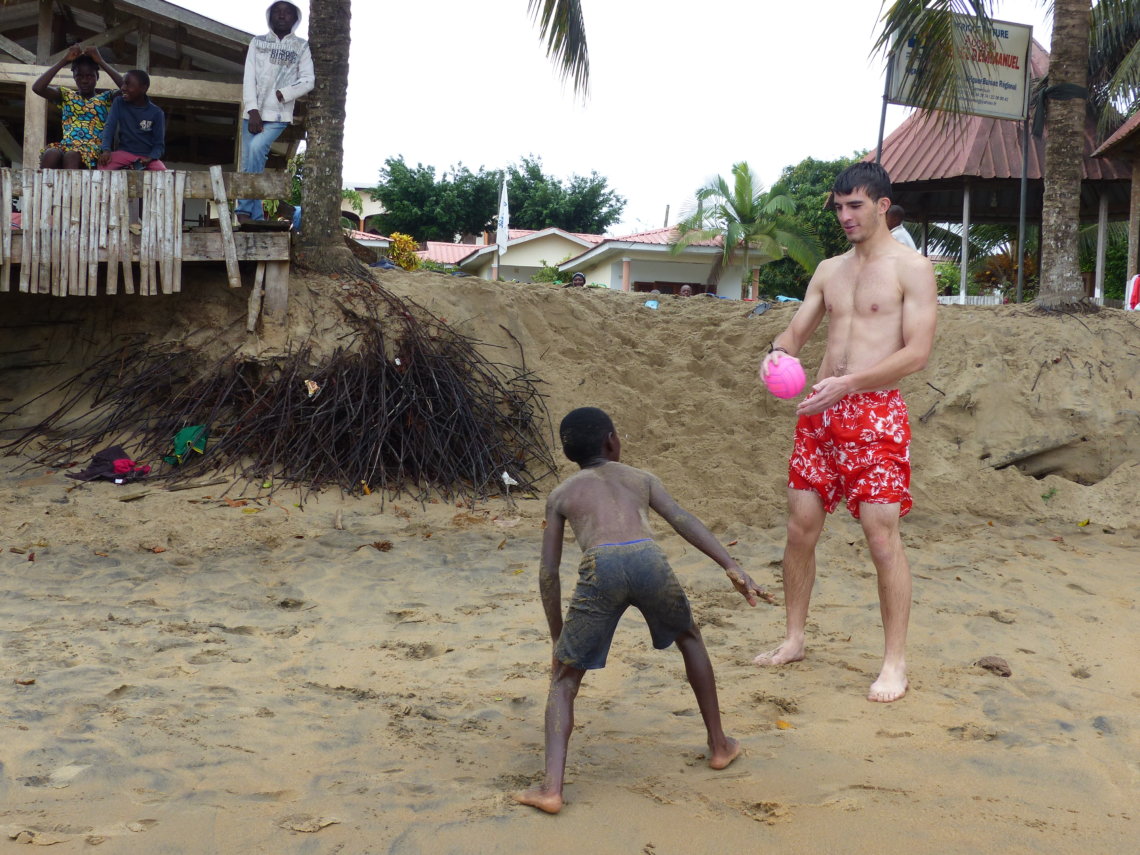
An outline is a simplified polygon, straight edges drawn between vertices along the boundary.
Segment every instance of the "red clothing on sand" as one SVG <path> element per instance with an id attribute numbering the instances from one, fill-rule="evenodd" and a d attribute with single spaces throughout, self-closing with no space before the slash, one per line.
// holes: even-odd
<path id="1" fill-rule="evenodd" d="M 820 495 L 827 513 L 834 511 L 840 499 L 846 497 L 848 510 L 858 520 L 860 503 L 885 504 L 900 503 L 900 517 L 911 509 L 909 446 L 911 436 L 905 403 L 897 389 L 846 396 L 823 413 L 800 417 L 795 430 L 795 444 L 789 464 L 789 488 L 815 491 Z"/>

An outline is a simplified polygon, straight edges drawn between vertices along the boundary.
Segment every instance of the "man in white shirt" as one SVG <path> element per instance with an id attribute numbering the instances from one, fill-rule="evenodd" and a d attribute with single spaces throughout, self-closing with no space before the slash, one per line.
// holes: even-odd
<path id="1" fill-rule="evenodd" d="M 242 146 L 241 173 L 263 173 L 273 143 L 291 122 L 295 100 L 313 89 L 315 78 L 308 42 L 294 34 L 301 17 L 300 8 L 286 0 L 278 0 L 269 6 L 266 17 L 271 32 L 256 37 L 251 41 L 246 58 L 243 87 L 243 105 L 248 117 L 242 120 Z M 235 210 L 239 220 L 264 220 L 261 200 L 238 200 Z"/>
<path id="2" fill-rule="evenodd" d="M 886 217 L 887 223 L 892 235 L 898 242 L 911 249 L 917 251 L 917 247 L 909 233 L 903 225 L 905 217 L 905 211 L 903 207 L 894 203 L 888 210 Z"/>

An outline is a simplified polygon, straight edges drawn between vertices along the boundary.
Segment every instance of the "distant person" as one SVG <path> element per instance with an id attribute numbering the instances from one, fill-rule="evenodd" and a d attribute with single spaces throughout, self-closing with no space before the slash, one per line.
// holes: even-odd
<path id="1" fill-rule="evenodd" d="M 240 171 L 244 173 L 260 173 L 264 171 L 272 144 L 292 122 L 295 100 L 313 90 L 315 78 L 308 42 L 293 34 L 302 19 L 299 7 L 286 0 L 278 0 L 269 6 L 266 14 L 270 32 L 252 39 L 246 55 L 243 83 L 243 106 L 248 116 L 242 120 L 242 153 Z M 239 221 L 265 219 L 261 200 L 240 199 L 234 208 Z"/>
<path id="2" fill-rule="evenodd" d="M 571 281 L 563 287 L 584 287 L 586 284 L 586 278 L 584 274 L 580 272 L 575 272 L 572 276 Z"/>
<path id="3" fill-rule="evenodd" d="M 106 63 L 96 47 L 84 48 L 77 44 L 70 47 L 64 57 L 40 76 L 32 85 L 33 92 L 51 102 L 62 106 L 62 137 L 60 141 L 49 143 L 41 154 L 40 167 L 47 169 L 94 169 L 100 157 L 102 135 L 113 101 L 120 96 L 123 79 L 116 70 Z M 70 62 L 76 89 L 50 85 L 56 74 Z M 106 71 L 116 86 L 113 90 L 96 90 L 100 68 Z"/>
<path id="4" fill-rule="evenodd" d="M 690 297 L 694 294 L 691 285 L 685 284 L 680 287 L 679 292 L 679 296 L 684 297 Z"/>
<path id="5" fill-rule="evenodd" d="M 144 70 L 134 69 L 123 75 L 122 96 L 114 101 L 103 131 L 102 148 L 98 161 L 100 170 L 141 169 L 152 171 L 163 171 L 167 168 L 160 159 L 165 150 L 165 117 L 163 111 L 148 98 L 150 78 Z"/>
<path id="6" fill-rule="evenodd" d="M 678 505 L 654 475 L 619 463 L 621 444 L 610 417 L 601 409 L 585 407 L 574 410 L 562 420 L 559 433 L 564 454 L 582 469 L 554 489 L 548 497 L 539 576 L 540 593 L 554 647 L 552 676 L 545 714 L 545 778 L 541 785 L 515 795 L 515 801 L 557 814 L 563 806 L 563 782 L 568 743 L 573 727 L 573 703 L 586 670 L 604 668 L 615 628 L 628 606 L 636 606 L 647 622 L 655 649 L 663 649 L 677 643 L 707 731 L 709 767 L 723 770 L 741 753 L 740 744 L 723 733 L 712 665 L 684 592 L 647 524 L 650 507 L 662 516 L 681 536 L 724 568 L 733 586 L 753 606 L 759 597 L 771 602 L 769 593 L 758 587 L 701 522 Z M 578 582 L 563 621 L 559 569 L 567 520 L 582 551 Z"/>
<path id="7" fill-rule="evenodd" d="M 815 549 L 827 517 L 844 498 L 849 512 L 859 520 L 876 570 L 885 644 L 881 670 L 867 693 L 870 701 L 891 702 L 903 697 L 908 689 L 905 649 L 913 582 L 900 534 L 900 518 L 911 509 L 908 411 L 897 386 L 901 379 L 924 368 L 932 351 L 937 307 L 935 276 L 929 259 L 899 246 L 885 225 L 892 187 L 887 173 L 879 164 L 857 163 L 841 172 L 834 181 L 832 206 L 852 248 L 820 264 L 811 278 L 804 298 L 787 328 L 773 340 L 761 365 L 761 378 L 778 360 L 799 355 L 825 317 L 829 320 L 826 346 L 814 385 L 796 410 L 798 417 L 789 465 L 787 538 L 783 559 L 787 634 L 780 645 L 754 658 L 757 665 L 778 666 L 805 658 L 805 627 L 816 568 Z"/>
<path id="8" fill-rule="evenodd" d="M 917 247 L 908 231 L 903 224 L 905 220 L 905 210 L 902 206 L 895 204 L 888 209 L 887 216 L 887 225 L 890 230 L 891 234 L 898 242 L 911 249 L 917 251 Z"/>

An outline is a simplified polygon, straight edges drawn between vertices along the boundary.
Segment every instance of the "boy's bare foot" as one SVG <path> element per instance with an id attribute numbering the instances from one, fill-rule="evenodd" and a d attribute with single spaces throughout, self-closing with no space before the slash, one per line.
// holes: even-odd
<path id="1" fill-rule="evenodd" d="M 868 695 L 868 701 L 885 703 L 892 702 L 902 698 L 908 691 L 908 682 L 905 672 L 905 667 L 884 665 L 878 677 L 871 686 Z"/>
<path id="2" fill-rule="evenodd" d="M 761 666 L 780 665 L 803 660 L 805 647 L 803 640 L 795 641 L 787 639 L 774 649 L 760 654 L 754 658 L 753 663 Z"/>
<path id="3" fill-rule="evenodd" d="M 709 767 L 715 770 L 721 770 L 728 766 L 742 753 L 743 749 L 737 740 L 732 738 L 726 737 L 724 747 L 718 751 L 710 749 L 710 757 L 708 763 Z"/>
<path id="4" fill-rule="evenodd" d="M 541 785 L 521 792 L 515 793 L 512 798 L 518 803 L 535 807 L 549 814 L 558 814 L 563 806 L 563 799 L 562 794 L 548 791 Z"/>

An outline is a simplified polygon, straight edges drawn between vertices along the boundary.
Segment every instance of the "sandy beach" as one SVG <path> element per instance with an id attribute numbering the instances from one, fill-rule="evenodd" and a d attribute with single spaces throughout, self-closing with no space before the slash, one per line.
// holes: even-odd
<path id="1" fill-rule="evenodd" d="M 62 852 L 189 853 L 581 853 L 667 855 L 738 852 L 1125 853 L 1140 849 L 1140 676 L 1136 671 L 1140 574 L 1140 319 L 1118 310 L 1078 316 L 1038 316 L 1025 307 L 941 307 L 933 362 L 902 385 L 912 415 L 915 507 L 902 526 L 915 581 L 908 651 L 911 692 L 897 704 L 868 704 L 864 695 L 879 666 L 882 639 L 872 566 L 858 525 L 842 509 L 830 518 L 821 543 L 805 661 L 771 671 L 750 662 L 781 637 L 784 488 L 794 406 L 767 395 L 754 374 L 761 353 L 795 310 L 703 298 L 663 299 L 655 312 L 634 295 L 381 271 L 377 279 L 481 342 L 494 359 L 535 370 L 554 421 L 576 406 L 599 405 L 614 415 L 626 462 L 653 471 L 780 603 L 749 608 L 713 563 L 655 520 L 661 542 L 688 591 L 715 667 L 726 729 L 746 753 L 721 773 L 706 768 L 703 728 L 676 649 L 655 652 L 638 613 L 626 614 L 604 671 L 588 674 L 578 701 L 563 813 L 555 818 L 511 802 L 510 793 L 539 781 L 550 643 L 538 596 L 537 572 L 544 492 L 474 503 L 323 491 L 306 499 L 286 489 L 267 497 L 215 485 L 169 492 L 161 482 L 81 483 L 25 456 L 0 457 L 0 665 L 4 682 L 0 768 L 0 852 L 40 843 Z M 174 339 L 245 316 L 244 293 L 231 293 L 218 270 L 172 297 L 61 299 L 1 294 L 12 352 L 28 349 L 51 368 L 3 373 L 8 411 L 128 334 Z M 294 276 L 291 329 L 248 343 L 266 351 L 306 338 L 333 348 L 339 319 L 329 303 L 348 283 Z M 0 439 L 43 415 L 47 400 L 0 424 Z M 569 592 L 579 552 L 566 541 L 562 591 Z M 987 655 L 1005 659 L 1008 678 L 974 664 Z M 813 371 L 822 353 L 819 333 L 803 359 Z"/>

